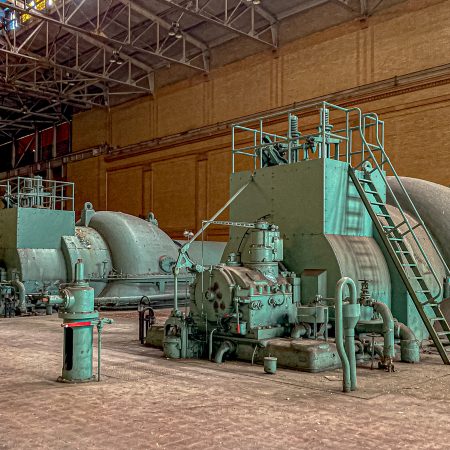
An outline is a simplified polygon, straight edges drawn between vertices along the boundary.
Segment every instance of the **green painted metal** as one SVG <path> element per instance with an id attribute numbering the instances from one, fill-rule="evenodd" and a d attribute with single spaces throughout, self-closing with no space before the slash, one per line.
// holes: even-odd
<path id="1" fill-rule="evenodd" d="M 326 297 L 333 297 L 336 282 L 345 275 L 355 280 L 364 279 L 371 279 L 371 295 L 378 300 L 391 305 L 390 276 L 384 255 L 373 237 L 371 220 L 348 177 L 348 164 L 330 159 L 315 159 L 293 164 L 270 167 L 257 171 L 253 176 L 253 181 L 230 207 L 230 218 L 237 222 L 254 222 L 260 217 L 269 217 L 270 221 L 279 225 L 284 241 L 284 257 L 283 262 L 290 271 L 301 274 L 306 270 L 326 271 L 326 293 L 320 287 L 320 294 Z M 231 228 L 229 242 L 223 254 L 240 253 L 245 264 L 250 243 L 245 228 Z M 249 172 L 242 172 L 231 175 L 231 191 L 235 192 L 248 180 Z M 348 219 L 349 213 L 348 209 L 331 208 L 333 203 L 351 205 L 352 219 Z M 367 308 L 362 309 L 363 318 L 371 319 L 371 311 Z M 349 191 L 352 197 L 351 202 L 345 200 Z M 339 180 L 339 189 L 336 188 L 336 180 Z M 324 231 L 335 231 L 331 235 Z M 334 230 L 330 229 L 334 223 Z M 311 293 L 309 299 L 315 294 Z"/>
<path id="2" fill-rule="evenodd" d="M 444 341 L 450 342 L 450 326 L 440 309 L 440 300 L 442 300 L 442 293 L 440 289 L 435 295 L 419 269 L 417 261 L 410 249 L 405 243 L 404 237 L 408 232 L 415 236 L 414 230 L 409 223 L 405 214 L 403 223 L 395 224 L 385 205 L 378 194 L 369 174 L 367 173 L 360 179 L 351 168 L 349 174 L 358 190 L 365 205 L 391 257 L 420 316 L 444 363 L 450 365 L 450 358 Z M 442 285 L 423 250 L 420 250 L 424 259 L 438 286 Z M 408 225 L 408 230 L 400 233 L 399 228 L 403 225 Z M 369 197 L 364 186 L 368 187 L 372 191 Z M 438 331 L 434 326 L 438 323 L 443 331 Z M 419 248 L 422 249 L 422 245 L 418 244 Z"/>
<path id="3" fill-rule="evenodd" d="M 82 262 L 77 262 L 76 267 L 76 277 L 74 282 L 66 287 L 62 293 L 62 297 L 63 301 L 60 308 L 58 316 L 63 319 L 64 335 L 63 358 L 63 365 L 62 374 L 59 380 L 73 382 L 89 381 L 93 379 L 93 366 L 92 362 L 93 352 L 93 333 L 94 321 L 98 320 L 99 314 L 94 309 L 94 290 L 84 281 L 83 266 Z"/>
<path id="4" fill-rule="evenodd" d="M 11 310 L 23 314 L 45 307 L 48 314 L 52 312 L 51 306 L 40 301 L 43 295 L 57 295 L 61 284 L 73 282 L 75 275 L 74 270 L 75 264 L 79 259 L 83 259 L 87 279 L 95 292 L 95 304 L 104 307 L 125 307 L 136 306 L 144 296 L 152 299 L 153 308 L 170 305 L 173 293 L 172 267 L 175 263 L 179 246 L 157 227 L 157 222 L 152 214 L 145 220 L 118 212 L 96 212 L 88 201 L 84 206 L 81 221 L 75 225 L 75 213 L 73 209 L 73 184 L 36 178 L 22 178 L 18 177 L 0 183 L 0 198 L 7 207 L 0 210 L 0 270 L 4 284 L 0 291 L 0 315 L 9 315 Z M 213 263 L 218 263 L 224 246 L 206 243 L 201 248 L 207 250 L 207 261 Z M 187 291 L 192 275 L 183 271 L 178 278 L 182 291 Z M 21 281 L 25 290 L 25 307 L 22 292 L 12 285 Z"/>
<path id="5" fill-rule="evenodd" d="M 264 371 L 269 374 L 274 374 L 276 373 L 277 365 L 277 359 L 276 357 L 266 356 L 268 357 L 264 357 Z"/>
<path id="6" fill-rule="evenodd" d="M 356 390 L 357 386 L 356 373 L 356 367 L 355 346 L 354 342 L 355 334 L 355 327 L 360 317 L 360 306 L 357 300 L 356 286 L 353 280 L 347 277 L 343 277 L 337 282 L 334 300 L 336 313 L 335 320 L 335 337 L 337 349 L 342 362 L 343 372 L 343 391 L 348 392 Z M 350 290 L 350 303 L 343 305 L 343 298 L 344 286 L 348 286 Z"/>
<path id="7" fill-rule="evenodd" d="M 364 335 L 373 331 L 384 337 L 384 348 L 372 345 L 382 357 L 383 366 L 392 368 L 395 338 L 400 343 L 402 360 L 413 362 L 418 358 L 418 342 L 407 325 L 398 324 L 399 333 L 389 307 L 399 309 L 406 297 L 398 295 L 397 276 L 379 243 L 379 229 L 365 203 L 358 185 L 349 175 L 349 168 L 356 179 L 364 178 L 367 165 L 361 164 L 383 147 L 384 124 L 371 114 L 363 115 L 358 108 L 344 108 L 323 102 L 320 109 L 320 122 L 315 133 L 306 135 L 299 132 L 297 111 L 287 111 L 289 130 L 286 136 L 268 131 L 267 126 L 279 121 L 279 117 L 269 116 L 233 125 L 231 198 L 181 249 L 174 269 L 175 283 L 180 269 L 187 268 L 198 273 L 191 290 L 190 313 L 184 313 L 176 307 L 166 324 L 163 341 L 167 356 L 177 358 L 215 355 L 216 363 L 233 357 L 252 361 L 270 356 L 278 358 L 279 365 L 313 372 L 339 366 L 342 359 L 344 370 L 344 391 L 356 389 L 356 338 L 360 359 L 371 349 Z M 230 226 L 230 238 L 223 255 L 222 264 L 209 267 L 192 262 L 187 253 L 190 246 L 212 222 Z M 383 167 L 392 165 L 382 151 L 380 160 L 370 177 L 371 185 L 367 194 L 377 199 L 371 206 L 378 212 L 385 206 L 387 192 L 391 193 Z M 254 172 L 235 173 L 237 157 L 253 158 Z M 337 130 L 330 121 L 331 111 L 339 113 L 344 127 Z M 353 280 L 370 280 L 370 287 L 365 281 L 359 299 Z M 230 206 L 230 221 L 218 221 L 217 217 Z M 328 329 L 330 323 L 336 343 L 329 342 Z M 371 144 L 367 137 L 372 130 L 377 142 Z M 440 250 L 431 242 L 438 255 Z"/>
<path id="8" fill-rule="evenodd" d="M 101 336 L 104 325 L 114 323 L 111 319 L 103 318 L 99 320 L 99 313 L 94 308 L 94 291 L 84 279 L 84 264 L 80 259 L 75 266 L 75 280 L 63 289 L 60 297 L 54 297 L 46 299 L 49 304 L 60 304 L 58 316 L 63 319 L 64 337 L 62 374 L 57 380 L 63 382 L 84 382 L 93 380 L 93 327 L 97 326 L 98 334 L 97 365 L 98 363 L 97 380 L 101 380 Z"/>
<path id="9" fill-rule="evenodd" d="M 328 266 L 309 265 L 309 268 L 327 269 L 329 293 L 337 278 L 336 262 L 340 268 L 352 266 L 373 266 L 383 259 L 381 272 L 367 278 L 375 280 L 371 296 L 389 305 L 415 332 L 417 336 L 424 338 L 434 333 L 426 322 L 429 318 L 443 326 L 440 337 L 445 341 L 450 337 L 439 303 L 442 299 L 441 265 L 448 279 L 449 270 L 439 248 L 427 228 L 384 149 L 384 124 L 375 113 L 363 114 L 359 108 L 344 108 L 324 102 L 320 104 L 320 122 L 316 133 L 302 134 L 298 129 L 298 116 L 302 109 L 293 109 L 277 114 L 251 119 L 234 125 L 232 135 L 233 173 L 236 166 L 236 158 L 253 158 L 255 168 L 266 167 L 255 174 L 256 187 L 252 194 L 233 205 L 230 217 L 234 220 L 251 220 L 266 213 L 288 233 L 286 244 L 287 267 L 297 272 L 299 266 L 304 266 L 298 257 L 291 258 L 290 245 L 309 253 L 314 252 L 317 260 L 329 259 Z M 355 178 L 360 178 L 367 163 L 371 163 L 370 178 L 374 194 L 366 189 L 372 208 L 379 214 L 377 218 L 383 220 L 383 214 L 380 210 L 386 202 L 387 192 L 401 219 L 390 225 L 392 233 L 401 232 L 405 241 L 413 248 L 413 258 L 424 261 L 425 268 L 415 275 L 414 284 L 419 283 L 420 297 L 430 293 L 435 300 L 425 307 L 425 314 L 414 313 L 415 304 L 409 293 L 407 282 L 399 273 L 395 264 L 391 264 L 391 256 L 365 208 L 357 185 L 345 175 L 349 167 L 355 171 Z M 270 129 L 271 123 L 286 119 L 290 129 L 294 118 L 295 126 L 287 135 L 275 134 Z M 269 140 L 284 161 L 274 168 L 265 156 Z M 317 171 L 314 178 L 312 167 L 307 174 L 306 167 L 312 163 L 312 155 L 325 163 L 323 175 Z M 364 248 L 350 239 L 350 235 L 375 238 L 376 242 Z M 242 185 L 237 172 L 232 177 L 232 193 Z M 285 167 L 296 167 L 299 161 L 303 169 L 297 169 L 300 182 Z M 327 255 L 321 237 L 322 232 L 334 251 Z M 334 172 L 326 165 L 333 162 L 343 164 L 343 170 Z M 332 114 L 343 125 L 340 130 L 332 126 L 330 118 Z M 356 279 L 365 278 L 351 270 L 340 274 Z M 416 271 L 405 255 L 402 262 L 408 264 L 407 273 Z M 285 201 L 281 194 L 277 195 L 277 188 L 289 193 L 289 201 Z M 364 319 L 369 319 L 371 309 L 363 306 L 362 313 Z M 283 201 L 294 211 L 290 213 L 277 204 Z M 232 229 L 232 238 L 236 239 L 235 246 L 242 236 Z M 296 226 L 297 236 L 289 232 L 289 227 L 293 222 Z M 389 185 L 385 172 L 386 167 L 393 175 Z M 283 181 L 275 179 L 280 170 L 285 174 Z M 414 221 L 404 212 L 403 207 L 413 214 Z M 265 172 L 265 180 L 258 178 L 259 172 Z M 366 261 L 358 261 L 362 253 L 367 256 Z M 300 240 L 298 235 L 307 233 L 311 235 Z M 390 244 L 400 237 L 393 235 Z M 370 259 L 369 254 L 377 254 L 375 259 Z M 232 242 L 225 253 L 233 249 Z M 398 241 L 394 245 L 402 247 L 402 243 Z M 250 198 L 257 201 L 252 206 Z M 304 206 L 297 204 L 297 197 Z M 271 186 L 265 191 L 263 185 Z"/>

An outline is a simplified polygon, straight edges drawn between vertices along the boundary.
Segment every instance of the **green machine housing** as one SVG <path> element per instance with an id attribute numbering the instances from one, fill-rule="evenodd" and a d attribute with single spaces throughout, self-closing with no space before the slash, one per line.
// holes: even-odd
<path id="1" fill-rule="evenodd" d="M 414 215 L 402 208 L 395 195 L 383 167 L 388 164 L 402 190 L 403 185 L 384 150 L 383 124 L 374 113 L 363 114 L 356 108 L 345 109 L 324 102 L 320 110 L 320 123 L 315 134 L 302 135 L 298 129 L 298 116 L 292 110 L 287 113 L 289 128 L 287 136 L 264 130 L 264 118 L 255 119 L 256 125 L 238 124 L 233 126 L 233 168 L 229 216 L 230 236 L 220 265 L 193 269 L 199 272 L 191 288 L 190 313 L 186 315 L 177 310 L 173 311 L 164 328 L 164 352 L 168 357 L 214 357 L 217 363 L 226 355 L 250 361 L 276 355 L 280 365 L 313 372 L 349 364 L 355 370 L 355 359 L 365 360 L 370 354 L 379 354 L 381 366 L 391 371 L 396 343 L 400 345 L 402 362 L 419 361 L 419 342 L 431 335 L 436 345 L 437 336 L 450 336 L 450 328 L 438 308 L 449 285 L 447 264 L 407 194 Z M 235 156 L 244 156 L 253 158 L 253 171 L 235 172 Z M 343 114 L 344 129 L 334 131 L 329 119 L 332 108 Z M 239 147 L 235 129 L 251 134 Z M 369 341 L 374 333 L 382 337 L 382 345 Z M 441 332 L 434 330 L 432 321 L 441 323 Z M 370 133 L 375 135 L 375 143 L 368 141 Z M 449 362 L 440 348 L 437 344 L 444 362 Z M 217 213 L 205 226 L 216 222 Z M 344 335 L 345 352 L 341 349 Z M 277 120 L 271 115 L 267 121 Z"/>

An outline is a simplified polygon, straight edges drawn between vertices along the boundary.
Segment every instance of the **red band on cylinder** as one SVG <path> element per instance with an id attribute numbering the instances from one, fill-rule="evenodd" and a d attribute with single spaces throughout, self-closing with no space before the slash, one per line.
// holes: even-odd
<path id="1" fill-rule="evenodd" d="M 90 326 L 93 324 L 90 322 L 75 322 L 73 323 L 65 323 L 61 324 L 61 327 L 79 327 L 86 326 Z"/>

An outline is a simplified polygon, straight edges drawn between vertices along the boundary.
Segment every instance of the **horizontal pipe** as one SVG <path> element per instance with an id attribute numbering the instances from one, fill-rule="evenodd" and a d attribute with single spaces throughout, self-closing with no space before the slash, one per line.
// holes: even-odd
<path id="1" fill-rule="evenodd" d="M 94 300 L 95 305 L 98 306 L 110 305 L 112 303 L 118 304 L 126 302 L 133 302 L 139 303 L 142 297 L 148 297 L 149 301 L 156 300 L 154 301 L 168 300 L 172 300 L 174 297 L 173 293 L 171 294 L 159 294 L 148 296 L 142 296 L 144 295 L 136 296 L 126 296 L 120 297 L 122 296 L 104 297 L 96 297 Z M 186 293 L 179 296 L 182 299 L 189 299 L 191 294 Z"/>

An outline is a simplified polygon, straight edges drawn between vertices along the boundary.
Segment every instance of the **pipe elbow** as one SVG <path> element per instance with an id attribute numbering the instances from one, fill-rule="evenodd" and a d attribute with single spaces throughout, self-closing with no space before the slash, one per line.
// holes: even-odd
<path id="1" fill-rule="evenodd" d="M 229 341 L 223 341 L 216 353 L 215 358 L 215 363 L 220 364 L 223 362 L 223 358 L 225 354 L 229 352 L 234 351 L 235 347 L 233 343 Z"/>
<path id="2" fill-rule="evenodd" d="M 380 314 L 383 323 L 382 328 L 384 339 L 384 358 L 387 359 L 387 358 L 391 359 L 395 357 L 394 336 L 394 319 L 391 310 L 385 303 L 374 301 L 373 306 L 374 311 Z"/>
<path id="3" fill-rule="evenodd" d="M 413 331 L 403 323 L 397 322 L 395 325 L 395 334 L 400 340 L 401 362 L 414 363 L 419 362 L 420 358 L 420 354 L 419 341 L 417 340 Z"/>
<path id="4" fill-rule="evenodd" d="M 11 282 L 11 285 L 16 289 L 17 289 L 19 296 L 19 303 L 18 307 L 21 313 L 25 313 L 26 311 L 26 296 L 25 287 L 23 283 L 17 279 Z"/>
<path id="5" fill-rule="evenodd" d="M 298 339 L 306 334 L 308 334 L 308 330 L 309 331 L 306 325 L 307 324 L 300 323 L 302 324 L 296 324 L 291 333 L 291 338 L 296 339 Z"/>

